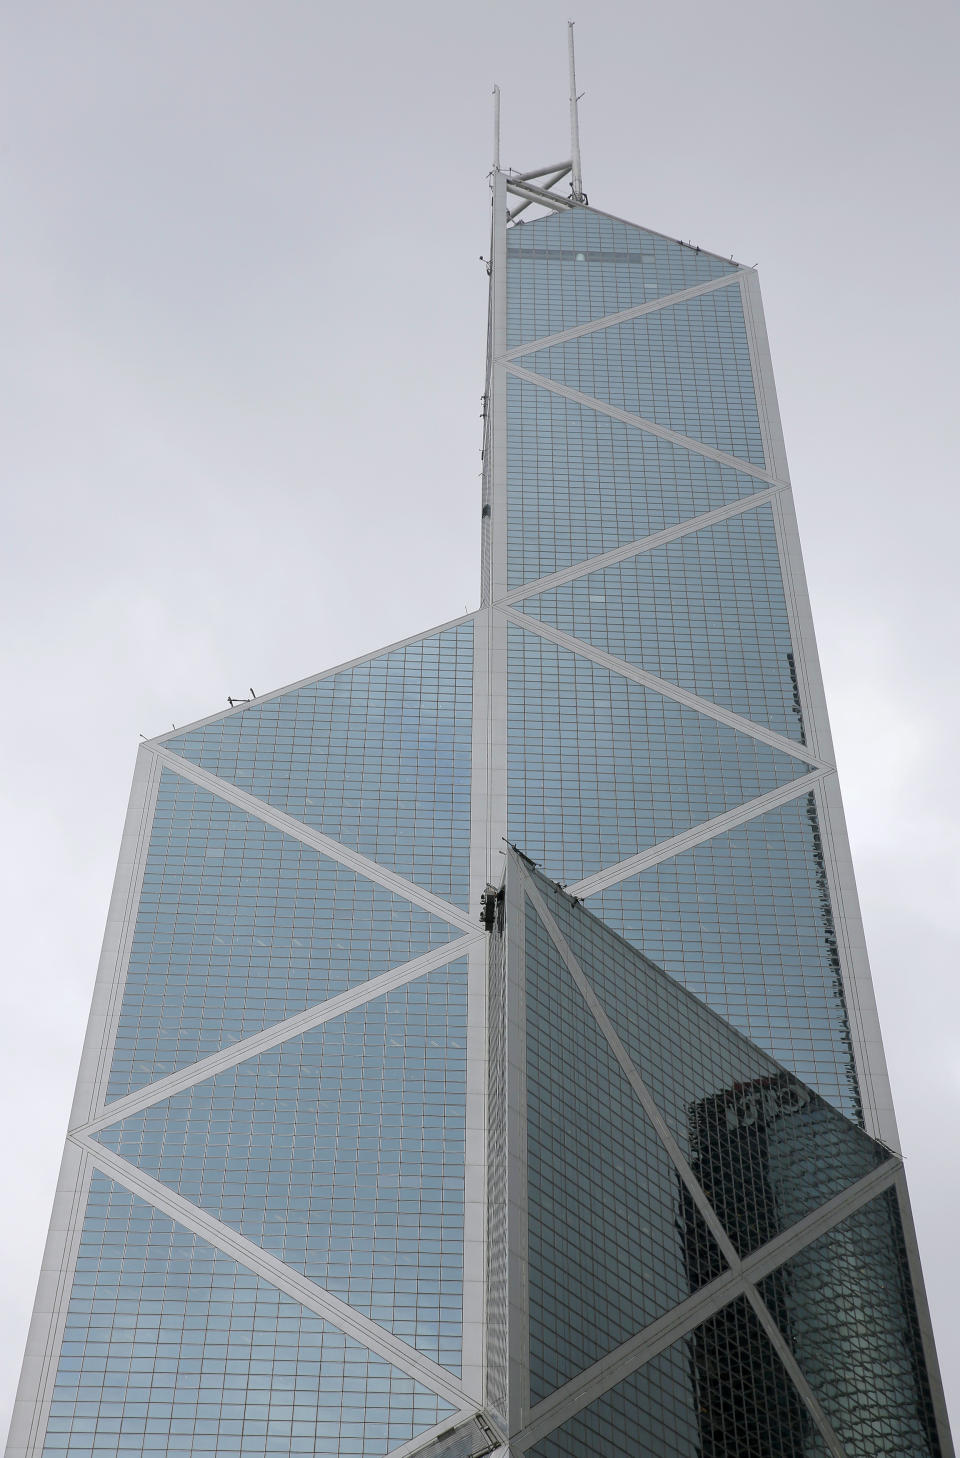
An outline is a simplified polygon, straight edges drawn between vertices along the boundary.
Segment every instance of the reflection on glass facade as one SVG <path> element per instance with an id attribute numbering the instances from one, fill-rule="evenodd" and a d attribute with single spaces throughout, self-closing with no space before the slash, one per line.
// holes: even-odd
<path id="1" fill-rule="evenodd" d="M 576 1412 L 531 1448 L 541 1458 L 578 1458 L 585 1453 L 768 1458 L 827 1453 L 826 1434 L 851 1455 L 941 1455 L 896 1193 L 891 1186 L 899 1161 L 519 856 L 511 853 L 492 954 L 505 982 L 496 1006 L 509 1044 L 512 1018 L 525 1028 L 526 1128 L 507 1134 L 527 1149 L 526 1212 L 517 1216 L 529 1255 L 526 1296 L 529 1399 L 533 1419 L 547 1398 L 562 1405 L 564 1385 L 590 1368 Z M 605 1358 L 633 1341 L 637 1370 L 624 1380 Z M 800 1247 L 786 1260 L 775 1254 L 786 1240 Z M 686 1332 L 672 1341 L 665 1316 Z"/>
<path id="2" fill-rule="evenodd" d="M 754 275 L 733 262 L 579 205 L 507 219 L 506 178 L 496 171 L 482 520 L 482 607 L 461 619 L 153 740 L 142 746 L 95 1004 L 8 1455 L 389 1455 L 478 1458 L 502 1445 L 533 1458 L 950 1458 L 906 1208 L 855 905 L 841 903 L 848 873 L 779 438 Z"/>

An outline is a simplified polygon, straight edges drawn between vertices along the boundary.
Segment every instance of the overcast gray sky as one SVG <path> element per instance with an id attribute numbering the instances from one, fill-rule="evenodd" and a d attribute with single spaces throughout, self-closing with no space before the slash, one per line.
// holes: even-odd
<path id="1" fill-rule="evenodd" d="M 138 739 L 225 707 L 227 695 L 271 689 L 477 606 L 480 409 L 483 380 L 491 83 L 503 86 L 504 164 L 530 168 L 566 153 L 565 7 L 549 0 L 324 6 L 299 0 L 8 0 L 0 9 L 4 216 L 0 270 L 4 600 L 2 759 L 7 805 L 2 874 L 7 951 L 0 1018 L 7 1197 L 0 1208 L 0 1431 L 6 1425 L 36 1280 Z M 960 1277 L 955 1230 L 960 1200 L 960 992 L 957 975 L 960 821 L 957 743 L 957 209 L 955 83 L 960 27 L 955 6 L 933 0 L 690 1 L 667 7 L 590 0 L 577 27 L 585 185 L 594 206 L 758 265 L 876 983 L 948 1397 L 960 1425 Z"/>

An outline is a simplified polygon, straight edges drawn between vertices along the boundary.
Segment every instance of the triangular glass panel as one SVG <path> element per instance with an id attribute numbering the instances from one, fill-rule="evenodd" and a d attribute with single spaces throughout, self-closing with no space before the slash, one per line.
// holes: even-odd
<path id="1" fill-rule="evenodd" d="M 590 897 L 586 904 L 598 917 L 701 998 L 720 1015 L 856 1123 L 863 1121 L 815 797 L 811 792 Z"/>
<path id="2" fill-rule="evenodd" d="M 452 1370 L 460 1370 L 464 1182 L 466 963 L 461 961 L 398 988 L 99 1132 L 99 1142 Z"/>
<path id="3" fill-rule="evenodd" d="M 737 271 L 736 263 L 586 208 L 578 209 L 519 223 L 507 231 L 507 329 L 510 348 Z"/>
<path id="4" fill-rule="evenodd" d="M 849 1458 L 939 1458 L 942 1453 L 914 1299 L 896 1191 L 888 1190 L 806 1247 L 761 1282 L 759 1288 L 814 1393 L 822 1405 Z"/>
<path id="5" fill-rule="evenodd" d="M 521 611 L 626 661 L 803 743 L 803 726 L 793 648 L 786 608 L 773 512 L 765 504 L 518 603 Z"/>
<path id="6" fill-rule="evenodd" d="M 460 906 L 468 905 L 473 647 L 473 624 L 469 622 L 439 632 L 164 740 L 164 747 Z"/>
<path id="7" fill-rule="evenodd" d="M 771 1458 L 827 1458 L 828 1450 L 749 1303 L 742 1296 L 653 1358 L 528 1450 L 529 1458 L 580 1458 L 586 1454 L 612 1458 Z"/>
<path id="8" fill-rule="evenodd" d="M 511 375 L 507 379 L 507 430 L 508 584 L 513 588 L 766 489 L 767 482 Z"/>
<path id="9" fill-rule="evenodd" d="M 726 1266 L 666 1151 L 532 905 L 525 910 L 526 1043 L 530 1390 L 532 1404 L 542 1399 L 719 1274 Z"/>
<path id="10" fill-rule="evenodd" d="M 538 884 L 572 952 L 741 1257 L 746 1256 L 855 1183 L 890 1157 L 887 1151 L 698 1000 L 563 892 L 538 877 Z"/>
<path id="11" fill-rule="evenodd" d="M 162 770 L 109 1078 L 108 1102 L 458 937 L 462 931 L 166 769 Z"/>
<path id="12" fill-rule="evenodd" d="M 551 874 L 569 884 L 804 775 L 810 768 L 799 755 L 795 758 L 525 630 L 510 625 L 508 667 L 508 837 Z"/>
<path id="13" fill-rule="evenodd" d="M 418 1436 L 455 1411 L 451 1404 L 121 1186 L 95 1172 L 91 1183 L 43 1449 L 48 1458 L 61 1453 L 206 1455 L 212 1452 L 288 1458 L 305 1453 L 350 1453 L 360 1458 L 377 1458 Z"/>
<path id="14" fill-rule="evenodd" d="M 740 288 L 731 285 L 528 354 L 519 361 L 524 367 L 590 396 L 763 468 L 765 460 Z"/>

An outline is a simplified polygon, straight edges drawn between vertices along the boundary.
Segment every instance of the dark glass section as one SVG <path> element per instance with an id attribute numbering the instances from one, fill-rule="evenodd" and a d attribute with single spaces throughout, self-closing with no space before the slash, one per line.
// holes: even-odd
<path id="1" fill-rule="evenodd" d="M 506 1006 L 507 992 L 507 951 L 504 933 L 504 898 L 501 894 L 497 901 L 493 931 L 488 950 L 488 1017 L 487 1207 L 486 1225 L 487 1245 L 486 1285 L 486 1395 L 488 1408 L 506 1425 L 508 1419 L 509 1305 L 508 1193 L 507 1182 L 508 1138 Z"/>
<path id="2" fill-rule="evenodd" d="M 736 271 L 737 264 L 590 209 L 579 209 L 519 223 L 507 231 L 507 299 L 508 347 L 513 347 Z"/>
<path id="3" fill-rule="evenodd" d="M 718 1274 L 725 1265 L 645 1113 L 535 911 L 528 905 L 525 918 L 528 1202 L 531 1403 L 540 1400 Z"/>
<path id="4" fill-rule="evenodd" d="M 311 1454 L 376 1458 L 408 1441 L 454 1411 L 450 1404 L 129 1192 L 97 1173 L 92 1178 L 43 1451 L 46 1458 L 62 1455 L 217 1455 L 221 1457 Z"/>
<path id="5" fill-rule="evenodd" d="M 522 629 L 508 628 L 508 836 L 535 861 L 567 884 L 597 871 L 803 775 L 809 767 L 804 762 Z"/>
<path id="6" fill-rule="evenodd" d="M 108 1100 L 115 1099 L 423 953 L 462 933 L 421 909 L 168 770 L 162 770 L 108 1086 Z"/>
<path id="7" fill-rule="evenodd" d="M 100 1142 L 450 1369 L 459 1371 L 462 1315 L 466 1027 L 466 963 L 459 962 L 400 987 L 100 1131 Z"/>
<path id="8" fill-rule="evenodd" d="M 809 794 L 700 844 L 588 899 L 589 908 L 755 1043 L 855 1122 L 862 1121 L 833 915 L 814 794 Z"/>
<path id="9" fill-rule="evenodd" d="M 510 375 L 507 380 L 508 581 L 511 588 L 639 539 L 767 488 L 766 482 Z"/>
<path id="10" fill-rule="evenodd" d="M 523 366 L 574 389 L 762 468 L 765 463 L 745 320 L 739 287 L 732 285 L 533 352 L 522 357 Z"/>
<path id="11" fill-rule="evenodd" d="M 770 505 L 760 506 L 518 603 L 522 611 L 654 674 L 803 743 L 803 723 L 797 710 L 795 670 L 773 516 Z"/>
<path id="12" fill-rule="evenodd" d="M 826 1458 L 827 1451 L 798 1394 L 746 1299 L 739 1298 L 647 1363 L 528 1451 L 531 1458 L 674 1458 Z"/>
<path id="13" fill-rule="evenodd" d="M 460 905 L 468 905 L 473 648 L 473 626 L 468 622 L 324 677 L 165 741 L 166 747 L 307 824 Z"/>
<path id="14" fill-rule="evenodd" d="M 849 1458 L 940 1458 L 941 1453 L 896 1194 L 890 1189 L 804 1249 L 760 1283 L 760 1291 L 788 1341 L 800 1367 L 831 1422 Z"/>
<path id="15" fill-rule="evenodd" d="M 741 1256 L 748 1254 L 863 1177 L 889 1157 L 888 1152 L 712 1012 L 663 971 L 556 888 L 538 877 L 538 886 L 580 966 Z"/>

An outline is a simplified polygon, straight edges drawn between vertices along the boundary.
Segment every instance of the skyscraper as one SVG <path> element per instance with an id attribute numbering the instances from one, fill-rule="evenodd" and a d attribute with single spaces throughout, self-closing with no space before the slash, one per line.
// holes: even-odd
<path id="1" fill-rule="evenodd" d="M 575 131 L 572 162 L 517 175 L 494 169 L 479 611 L 143 745 L 8 1454 L 401 1454 L 662 1455 L 668 1458 L 948 1455 L 950 1447 L 915 1254 L 816 661 L 754 271 L 590 208 L 581 186 Z"/>

